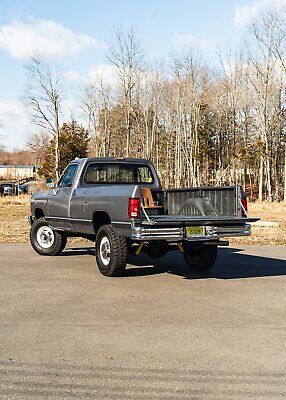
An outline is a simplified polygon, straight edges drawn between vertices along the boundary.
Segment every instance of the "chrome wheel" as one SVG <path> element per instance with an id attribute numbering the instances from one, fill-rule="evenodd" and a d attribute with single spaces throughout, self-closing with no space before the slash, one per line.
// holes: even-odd
<path id="1" fill-rule="evenodd" d="M 100 243 L 100 255 L 102 262 L 105 266 L 109 265 L 110 261 L 110 242 L 108 238 L 109 237 L 103 236 Z"/>
<path id="2" fill-rule="evenodd" d="M 55 238 L 53 230 L 48 226 L 41 226 L 38 230 L 36 235 L 38 244 L 43 248 L 47 249 L 51 247 L 53 245 Z"/>

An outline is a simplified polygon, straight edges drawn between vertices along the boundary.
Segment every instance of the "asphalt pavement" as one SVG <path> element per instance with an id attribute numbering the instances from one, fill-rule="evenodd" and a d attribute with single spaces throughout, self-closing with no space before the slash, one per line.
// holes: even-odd
<path id="1" fill-rule="evenodd" d="M 285 399 L 286 393 L 286 247 L 221 248 L 216 265 L 210 273 L 190 274 L 180 254 L 174 251 L 152 264 L 150 259 L 143 256 L 131 259 L 124 278 L 104 278 L 97 270 L 92 247 L 82 248 L 70 246 L 60 257 L 45 257 L 37 255 L 28 244 L 0 244 L 0 399 L 29 399 L 33 400 L 50 399 L 137 399 L 231 399 Z"/>

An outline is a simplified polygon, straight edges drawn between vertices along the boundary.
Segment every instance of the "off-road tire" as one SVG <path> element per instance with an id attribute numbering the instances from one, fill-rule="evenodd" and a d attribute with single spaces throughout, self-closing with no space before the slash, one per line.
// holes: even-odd
<path id="1" fill-rule="evenodd" d="M 119 276 L 123 274 L 126 267 L 126 262 L 128 250 L 128 245 L 126 239 L 119 236 L 116 232 L 112 225 L 103 225 L 99 230 L 96 237 L 95 246 L 95 251 L 97 264 L 100 272 L 105 276 L 111 277 L 114 276 Z M 102 241 L 104 237 L 107 237 L 110 245 L 110 262 L 106 265 L 103 261 L 101 254 L 100 247 Z"/>
<path id="2" fill-rule="evenodd" d="M 30 232 L 30 242 L 33 248 L 38 254 L 46 256 L 55 256 L 60 254 L 64 249 L 66 245 L 67 241 L 67 236 L 63 233 L 53 230 L 45 219 L 46 218 L 42 217 L 34 221 L 31 227 Z M 53 232 L 54 238 L 53 242 L 49 248 L 45 248 L 41 246 L 37 239 L 37 233 L 41 227 L 45 227 L 46 226 L 51 228 Z"/>
<path id="3" fill-rule="evenodd" d="M 195 272 L 204 271 L 211 269 L 215 262 L 217 257 L 217 245 L 211 245 L 207 246 L 207 245 L 194 246 L 187 244 L 184 247 L 184 258 L 190 270 Z"/>

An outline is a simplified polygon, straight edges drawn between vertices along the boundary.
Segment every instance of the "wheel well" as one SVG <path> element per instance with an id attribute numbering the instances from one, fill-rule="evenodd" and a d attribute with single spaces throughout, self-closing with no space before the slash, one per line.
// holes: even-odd
<path id="1" fill-rule="evenodd" d="M 44 217 L 44 213 L 42 209 L 38 208 L 36 208 L 35 211 L 35 218 L 38 219 L 42 217 Z"/>
<path id="2" fill-rule="evenodd" d="M 104 225 L 112 223 L 111 222 L 111 220 L 109 216 L 106 212 L 102 211 L 96 211 L 93 215 L 93 220 L 92 218 L 94 230 L 96 233 L 100 227 Z"/>

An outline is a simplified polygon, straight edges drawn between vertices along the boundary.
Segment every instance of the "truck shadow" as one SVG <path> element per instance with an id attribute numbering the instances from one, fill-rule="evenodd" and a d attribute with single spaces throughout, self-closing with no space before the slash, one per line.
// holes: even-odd
<path id="1" fill-rule="evenodd" d="M 232 279 L 277 276 L 286 275 L 286 261 L 284 260 L 242 253 L 243 250 L 234 248 L 228 248 L 226 249 L 220 249 L 217 260 L 214 266 L 211 270 L 203 272 L 191 272 L 186 264 L 182 255 L 176 251 L 172 251 L 163 257 L 155 261 L 147 256 L 143 254 L 139 256 L 129 256 L 128 262 L 136 268 L 128 268 L 125 272 L 125 276 L 130 277 L 152 275 L 156 274 L 167 273 L 183 277 L 185 279 L 206 279 L 210 278 L 223 279 Z"/>
<path id="2" fill-rule="evenodd" d="M 286 260 L 254 255 L 245 254 L 242 249 L 234 248 L 219 249 L 217 261 L 214 266 L 210 271 L 200 272 L 191 272 L 186 264 L 182 255 L 177 251 L 170 251 L 165 256 L 155 260 L 143 253 L 138 256 L 128 255 L 128 266 L 123 277 L 136 277 L 145 276 L 168 273 L 179 276 L 185 279 L 206 279 L 210 278 L 223 279 L 232 279 L 251 278 L 273 276 L 281 276 L 286 275 Z M 94 247 L 72 247 L 63 252 L 61 256 L 73 256 L 94 255 Z"/>

